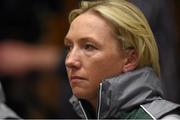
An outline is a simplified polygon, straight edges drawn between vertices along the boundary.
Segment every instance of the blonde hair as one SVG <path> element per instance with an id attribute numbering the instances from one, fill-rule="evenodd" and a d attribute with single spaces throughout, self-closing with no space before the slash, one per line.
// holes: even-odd
<path id="1" fill-rule="evenodd" d="M 160 76 L 160 72 L 159 57 L 158 49 L 156 44 L 154 36 L 148 23 L 142 12 L 135 6 L 125 0 L 99 0 L 95 1 L 82 1 L 81 3 L 81 7 L 72 11 L 69 16 L 69 19 L 70 23 L 78 16 L 83 13 L 90 10 L 97 12 L 115 27 L 118 40 L 121 40 L 123 48 L 126 49 L 132 48 L 136 50 L 138 55 L 138 58 L 139 62 L 137 67 L 139 68 L 145 66 L 149 66 L 153 68 L 156 73 Z"/>

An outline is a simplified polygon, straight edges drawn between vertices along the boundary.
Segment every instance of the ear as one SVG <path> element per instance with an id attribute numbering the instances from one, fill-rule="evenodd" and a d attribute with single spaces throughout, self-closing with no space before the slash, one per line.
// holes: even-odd
<path id="1" fill-rule="evenodd" d="M 126 53 L 125 57 L 126 56 L 125 60 L 126 58 L 124 66 L 123 67 L 123 72 L 126 72 L 134 70 L 137 66 L 138 64 L 138 55 L 136 51 L 134 50 L 136 49 L 132 49 L 125 51 Z"/>

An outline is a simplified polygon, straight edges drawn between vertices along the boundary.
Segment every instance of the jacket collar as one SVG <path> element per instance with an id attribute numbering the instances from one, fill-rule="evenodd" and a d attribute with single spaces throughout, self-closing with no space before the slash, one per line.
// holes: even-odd
<path id="1" fill-rule="evenodd" d="M 117 112 L 118 111 L 129 110 L 142 104 L 150 102 L 157 99 L 161 99 L 160 97 L 163 93 L 161 87 L 161 83 L 159 79 L 152 69 L 148 67 L 144 67 L 144 68 L 139 69 L 122 74 L 114 77 L 103 80 L 100 87 L 101 87 L 99 93 L 99 110 L 98 108 L 100 118 L 105 118 L 116 114 Z M 78 99 L 74 96 L 70 99 L 70 101 L 73 105 L 76 111 L 81 117 L 85 118 L 84 114 L 85 112 L 84 108 L 79 103 Z"/>
<path id="2" fill-rule="evenodd" d="M 3 88 L 0 82 L 0 103 L 3 102 L 5 102 L 5 98 Z"/>

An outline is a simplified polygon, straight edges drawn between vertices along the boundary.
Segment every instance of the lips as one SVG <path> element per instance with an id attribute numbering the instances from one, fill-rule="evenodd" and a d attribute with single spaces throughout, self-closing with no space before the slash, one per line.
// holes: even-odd
<path id="1" fill-rule="evenodd" d="M 74 81 L 81 80 L 85 80 L 85 78 L 78 76 L 72 76 L 71 78 L 70 76 L 70 81 Z"/>

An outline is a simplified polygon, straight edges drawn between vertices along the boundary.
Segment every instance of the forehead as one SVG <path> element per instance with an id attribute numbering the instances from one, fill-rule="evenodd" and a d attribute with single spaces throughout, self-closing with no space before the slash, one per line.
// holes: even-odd
<path id="1" fill-rule="evenodd" d="M 67 33 L 78 33 L 78 32 L 82 34 L 82 35 L 85 34 L 87 35 L 87 33 L 90 34 L 99 33 L 103 32 L 108 33 L 108 31 L 111 35 L 113 33 L 112 26 L 102 17 L 96 13 L 92 12 L 86 12 L 80 15 L 72 21 L 71 25 L 70 26 L 69 32 Z"/>

